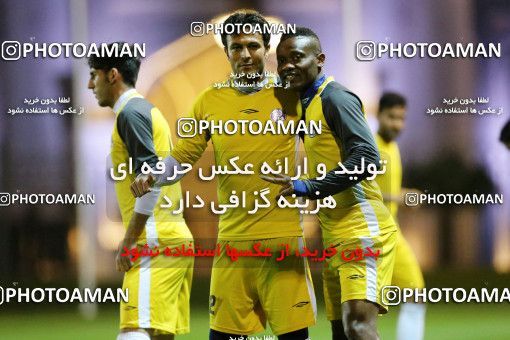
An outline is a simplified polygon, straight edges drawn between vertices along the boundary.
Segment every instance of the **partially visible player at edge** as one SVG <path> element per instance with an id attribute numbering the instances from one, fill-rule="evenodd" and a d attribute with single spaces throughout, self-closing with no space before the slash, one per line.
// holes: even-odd
<path id="1" fill-rule="evenodd" d="M 310 272 L 305 258 L 290 257 L 284 262 L 277 262 L 270 258 L 266 259 L 244 257 L 233 262 L 224 253 L 214 258 L 210 289 L 210 340 L 229 340 L 263 331 L 267 320 L 273 332 L 281 340 L 304 340 L 308 338 L 308 327 L 315 324 L 316 303 Z M 278 87 L 270 87 L 276 80 L 265 76 L 265 60 L 269 51 L 270 33 L 222 34 L 224 50 L 234 73 L 243 78 L 236 84 L 230 82 L 230 86 L 217 89 L 212 86 L 199 95 L 189 116 L 197 121 L 204 120 L 215 122 L 231 120 L 256 120 L 264 123 L 274 118 L 296 123 L 300 120 L 299 99 L 295 94 Z M 250 249 L 255 242 L 262 242 L 262 248 L 276 249 L 287 243 L 293 250 L 304 247 L 303 231 L 298 209 L 280 209 L 275 205 L 258 210 L 256 214 L 247 214 L 253 206 L 256 197 L 253 193 L 269 188 L 268 200 L 275 200 L 279 189 L 279 185 L 269 184 L 255 175 L 242 175 L 222 174 L 218 176 L 218 204 L 228 204 L 232 192 L 246 191 L 248 197 L 246 206 L 228 210 L 220 216 L 218 240 L 223 249 L 227 244 L 238 249 Z M 174 166 L 179 168 L 182 163 L 193 164 L 201 157 L 210 139 L 214 148 L 216 165 L 230 167 L 229 159 L 239 157 L 238 163 L 242 168 L 246 163 L 253 164 L 253 169 L 260 169 L 264 161 L 273 165 L 288 158 L 290 170 L 294 171 L 299 136 L 286 134 L 246 135 L 225 135 L 207 132 L 197 133 L 193 138 L 181 138 L 169 157 L 164 160 L 167 172 L 156 177 L 156 185 L 166 184 L 167 177 L 173 175 Z M 256 11 L 238 11 L 228 17 L 223 24 L 262 26 L 268 25 L 267 21 Z M 152 175 L 139 175 L 131 187 L 137 197 L 151 190 Z"/>
<path id="2" fill-rule="evenodd" d="M 402 166 L 399 148 L 396 139 L 400 134 L 405 125 L 406 111 L 406 98 L 396 93 L 385 93 L 380 99 L 377 117 L 379 124 L 378 132 L 375 137 L 381 158 L 386 161 L 386 173 L 376 176 L 376 181 L 380 187 L 384 200 L 394 219 L 397 221 L 398 206 L 404 203 L 402 198 L 405 193 L 413 191 L 402 187 Z M 401 288 L 423 289 L 425 285 L 422 273 L 415 255 L 410 246 L 403 236 L 399 227 L 397 233 L 396 255 L 392 280 L 392 284 Z M 408 302 L 401 305 L 397 326 L 397 340 L 423 340 L 425 320 L 425 304 Z"/>
<path id="3" fill-rule="evenodd" d="M 501 131 L 499 140 L 510 150 L 510 121 L 508 121 L 504 126 Z"/>
<path id="4" fill-rule="evenodd" d="M 117 340 L 174 339 L 174 334 L 189 333 L 189 301 L 193 268 L 193 258 L 143 257 L 133 263 L 128 257 L 121 256 L 125 248 L 130 249 L 148 244 L 151 248 L 192 244 L 192 236 L 181 215 L 173 216 L 169 210 L 160 208 L 163 195 L 179 201 L 182 195 L 179 184 L 155 190 L 145 197 L 135 199 L 130 191 L 130 184 L 140 172 L 144 162 L 153 167 L 158 161 L 158 157 L 165 157 L 172 148 L 169 127 L 161 112 L 138 93 L 134 89 L 140 65 L 140 59 L 133 57 L 91 57 L 88 61 L 90 69 L 90 79 L 87 87 L 92 90 L 100 106 L 112 108 L 115 114 L 115 122 L 111 138 L 111 159 L 114 170 L 118 169 L 119 164 L 128 164 L 131 157 L 136 174 L 128 174 L 125 179 L 115 181 L 115 187 L 119 206 L 126 231 L 116 258 L 117 271 L 125 272 L 123 284 L 123 289 L 129 289 L 129 301 L 120 303 L 120 331 Z"/>
<path id="5" fill-rule="evenodd" d="M 359 247 L 364 250 L 368 248 L 381 253 L 377 258 L 368 256 L 359 261 L 344 262 L 339 255 L 329 258 L 323 272 L 323 281 L 327 316 L 331 323 L 334 340 L 347 339 L 375 340 L 379 338 L 376 324 L 378 313 L 386 313 L 387 309 L 382 300 L 381 289 L 391 283 L 395 255 L 396 227 L 394 220 L 384 204 L 380 190 L 375 182 L 365 179 L 370 175 L 368 171 L 357 175 L 357 179 L 350 179 L 350 175 L 341 170 L 338 161 L 349 171 L 362 168 L 361 163 L 365 161 L 365 170 L 370 163 L 379 165 L 379 157 L 375 143 L 364 116 L 362 103 L 356 95 L 323 73 L 325 58 L 318 36 L 309 28 L 299 27 L 294 34 L 283 34 L 277 49 L 278 72 L 283 82 L 292 91 L 299 92 L 305 121 L 321 121 L 323 128 L 321 134 L 304 136 L 304 144 L 310 171 L 310 179 L 292 181 L 288 176 L 262 177 L 267 180 L 281 185 L 281 195 L 293 195 L 320 198 L 332 195 L 336 202 L 336 209 L 320 209 L 318 213 L 325 247 L 334 246 L 338 253 Z M 325 164 L 328 172 L 323 180 L 314 179 L 320 175 L 316 170 L 319 163 Z"/>

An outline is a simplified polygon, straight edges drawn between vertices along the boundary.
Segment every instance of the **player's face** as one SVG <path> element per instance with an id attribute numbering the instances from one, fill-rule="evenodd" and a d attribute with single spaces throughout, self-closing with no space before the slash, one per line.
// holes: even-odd
<path id="1" fill-rule="evenodd" d="M 315 39 L 307 37 L 292 37 L 280 43 L 277 48 L 278 73 L 282 81 L 289 88 L 293 90 L 302 91 L 309 87 L 316 79 L 324 62 L 325 55 L 318 52 Z"/>
<path id="2" fill-rule="evenodd" d="M 263 73 L 265 65 L 265 59 L 268 51 L 264 46 L 263 39 L 261 34 L 241 34 L 237 35 L 227 35 L 227 46 L 225 50 L 231 65 L 232 71 L 236 74 Z"/>
<path id="3" fill-rule="evenodd" d="M 393 106 L 393 107 L 385 109 L 378 113 L 379 127 L 379 132 L 381 136 L 385 139 L 389 141 L 396 139 L 405 125 L 406 112 L 406 108 L 403 106 Z"/>
<path id="4" fill-rule="evenodd" d="M 103 107 L 108 106 L 113 106 L 112 101 L 112 96 L 111 87 L 110 83 L 107 78 L 107 73 L 103 70 L 91 68 L 90 71 L 90 76 L 88 84 L 88 88 L 92 90 L 97 100 L 99 105 Z"/>

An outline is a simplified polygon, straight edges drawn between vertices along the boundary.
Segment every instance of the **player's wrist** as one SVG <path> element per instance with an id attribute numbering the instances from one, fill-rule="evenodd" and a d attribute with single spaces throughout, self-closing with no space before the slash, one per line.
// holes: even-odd
<path id="1" fill-rule="evenodd" d="M 292 180 L 292 184 L 294 191 L 295 195 L 299 197 L 308 195 L 308 189 L 304 181 L 302 180 Z"/>

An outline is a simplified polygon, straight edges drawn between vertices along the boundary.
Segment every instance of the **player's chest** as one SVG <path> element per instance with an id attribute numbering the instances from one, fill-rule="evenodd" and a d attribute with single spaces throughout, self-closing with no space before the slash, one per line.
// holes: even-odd
<path id="1" fill-rule="evenodd" d="M 233 149 L 246 148 L 255 149 L 272 147 L 284 144 L 295 137 L 292 131 L 298 122 L 297 114 L 289 114 L 287 109 L 278 102 L 279 101 L 265 100 L 247 100 L 237 103 L 233 103 L 207 107 L 203 118 L 206 122 L 201 123 L 207 125 L 213 144 L 217 147 Z"/>

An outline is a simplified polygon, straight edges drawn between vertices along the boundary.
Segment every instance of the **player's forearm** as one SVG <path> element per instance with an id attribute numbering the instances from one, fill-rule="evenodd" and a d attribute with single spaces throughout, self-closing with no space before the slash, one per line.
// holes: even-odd
<path id="1" fill-rule="evenodd" d="M 158 201 L 161 189 L 157 188 L 153 188 L 153 190 L 142 197 L 136 199 L 134 210 L 133 214 L 131 218 L 123 240 L 124 245 L 128 246 L 133 244 L 139 238 L 143 231 L 145 227 L 146 223 L 148 219 L 152 214 L 155 207 Z"/>
<path id="2" fill-rule="evenodd" d="M 185 173 L 181 173 L 183 168 L 180 162 L 176 160 L 173 156 L 169 156 L 163 159 L 165 166 L 165 172 L 161 174 L 153 174 L 155 180 L 154 185 L 156 187 L 167 186 L 175 183 L 179 181 L 183 177 Z"/>
<path id="3" fill-rule="evenodd" d="M 153 174 L 154 180 L 154 186 L 159 187 L 173 184 L 179 181 L 183 177 L 186 172 L 183 169 L 182 164 L 195 164 L 202 155 L 207 145 L 208 138 L 206 136 L 198 135 L 194 138 L 190 139 L 181 139 L 172 151 L 170 156 L 166 157 L 163 161 L 165 164 L 165 169 L 164 173 L 158 174 Z"/>
<path id="4" fill-rule="evenodd" d="M 124 236 L 122 247 L 130 247 L 139 238 L 143 231 L 145 227 L 147 221 L 150 215 L 139 214 L 141 213 L 134 212 Z"/>
<path id="5" fill-rule="evenodd" d="M 296 193 L 299 196 L 307 196 L 316 199 L 322 198 L 339 193 L 369 177 L 371 173 L 367 171 L 367 165 L 372 163 L 378 165 L 379 165 L 379 155 L 377 151 L 369 145 L 359 145 L 347 158 L 341 165 L 350 172 L 356 168 L 359 169 L 361 168 L 362 159 L 364 159 L 365 167 L 364 172 L 359 174 L 339 173 L 335 173 L 335 172 L 343 169 L 339 166 L 328 172 L 323 180 L 319 180 L 315 179 L 294 181 L 294 187 L 297 188 Z M 306 188 L 306 192 L 302 192 L 303 184 Z M 358 179 L 351 179 L 354 175 Z M 317 196 L 316 192 L 320 192 Z M 301 184 L 296 182 L 303 182 Z"/>

